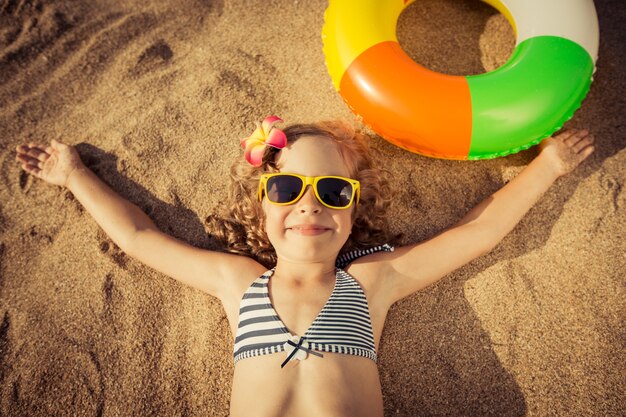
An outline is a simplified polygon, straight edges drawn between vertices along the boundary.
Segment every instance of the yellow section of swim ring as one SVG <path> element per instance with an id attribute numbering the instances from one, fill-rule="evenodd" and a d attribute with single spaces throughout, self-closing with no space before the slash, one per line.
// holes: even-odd
<path id="1" fill-rule="evenodd" d="M 396 29 L 397 20 L 402 10 L 415 0 L 396 0 L 392 1 L 370 0 L 330 0 L 329 5 L 325 13 L 325 23 L 322 35 L 323 40 L 330 37 L 330 41 L 324 41 L 324 51 L 327 66 L 335 88 L 338 92 L 343 74 L 350 64 L 362 53 L 376 44 L 387 41 L 397 42 Z M 499 0 L 482 0 L 495 8 L 506 17 L 517 35 L 517 32 L 514 19 L 507 7 Z"/>
<path id="2" fill-rule="evenodd" d="M 336 1 L 330 0 L 329 5 L 325 13 L 325 23 L 322 35 L 324 42 L 324 51 L 327 66 L 336 90 L 339 91 L 340 82 L 344 72 L 353 61 L 364 51 L 377 44 L 387 41 L 397 41 L 396 32 L 396 25 L 397 19 L 401 12 L 412 0 L 397 0 L 391 1 L 369 0 L 346 0 Z M 330 38 L 328 42 L 325 38 Z"/>

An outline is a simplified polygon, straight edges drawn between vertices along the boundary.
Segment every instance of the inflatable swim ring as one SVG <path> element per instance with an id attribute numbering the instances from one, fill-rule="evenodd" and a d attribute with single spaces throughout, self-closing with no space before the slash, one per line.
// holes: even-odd
<path id="1" fill-rule="evenodd" d="M 437 73 L 417 64 L 401 49 L 394 32 L 399 13 L 414 0 L 330 0 L 322 33 L 326 63 L 335 87 L 353 111 L 362 117 L 365 123 L 387 140 L 410 151 L 429 156 L 451 159 L 484 159 L 507 155 L 530 147 L 560 128 L 574 113 L 589 90 L 597 56 L 599 37 L 596 11 L 592 0 L 482 0 L 500 11 L 508 20 L 516 33 L 516 46 L 508 62 L 494 71 L 474 76 L 454 76 Z"/>

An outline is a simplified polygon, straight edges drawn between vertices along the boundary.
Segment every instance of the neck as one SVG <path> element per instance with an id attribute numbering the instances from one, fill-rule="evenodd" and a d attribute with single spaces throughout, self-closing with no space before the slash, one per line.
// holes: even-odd
<path id="1" fill-rule="evenodd" d="M 313 262 L 300 262 L 283 259 L 279 257 L 276 266 L 274 276 L 278 279 L 288 281 L 300 285 L 314 284 L 326 281 L 335 277 L 335 261 Z"/>

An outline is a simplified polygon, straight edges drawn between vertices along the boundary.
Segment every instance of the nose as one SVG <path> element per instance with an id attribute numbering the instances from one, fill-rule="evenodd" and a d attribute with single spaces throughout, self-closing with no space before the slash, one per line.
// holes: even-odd
<path id="1" fill-rule="evenodd" d="M 303 213 L 308 213 L 317 214 L 321 212 L 323 207 L 316 197 L 312 186 L 308 185 L 303 196 L 298 200 L 297 204 L 297 208 L 298 212 Z"/>

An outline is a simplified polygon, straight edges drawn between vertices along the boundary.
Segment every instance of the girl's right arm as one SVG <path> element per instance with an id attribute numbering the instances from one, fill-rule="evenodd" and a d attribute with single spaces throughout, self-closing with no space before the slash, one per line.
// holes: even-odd
<path id="1" fill-rule="evenodd" d="M 567 130 L 555 136 L 545 139 L 540 146 L 541 151 L 538 156 L 513 179 L 470 211 L 454 226 L 425 241 L 398 248 L 393 253 L 381 252 L 370 255 L 368 262 L 374 264 L 373 260 L 379 260 L 379 268 L 384 268 L 383 272 L 376 271 L 379 276 L 385 276 L 382 282 L 382 297 L 389 305 L 433 283 L 444 276 L 476 258 L 489 252 L 506 236 L 558 178 L 569 173 L 593 153 L 593 136 L 587 131 Z"/>
<path id="2" fill-rule="evenodd" d="M 50 147 L 34 144 L 17 147 L 17 159 L 28 173 L 49 183 L 67 187 L 114 242 L 128 255 L 171 277 L 222 299 L 239 290 L 233 286 L 237 280 L 231 277 L 252 277 L 264 268 L 253 260 L 245 257 L 199 249 L 161 232 L 147 215 L 137 206 L 122 198 L 85 166 L 73 147 L 54 141 Z"/>

